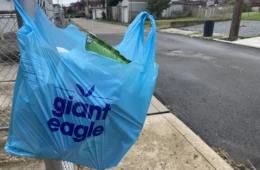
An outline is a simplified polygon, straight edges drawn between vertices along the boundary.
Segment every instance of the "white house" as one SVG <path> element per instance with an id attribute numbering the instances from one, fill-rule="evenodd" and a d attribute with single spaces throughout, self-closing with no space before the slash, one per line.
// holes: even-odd
<path id="1" fill-rule="evenodd" d="M 106 8 L 93 8 L 92 11 L 92 15 L 93 19 L 98 19 L 102 18 L 102 13 L 105 12 L 106 14 Z"/>
<path id="2" fill-rule="evenodd" d="M 16 22 L 17 22 L 15 13 L 14 12 L 15 8 L 12 0 L 0 0 L 0 39 L 3 34 L 9 32 L 17 31 L 18 27 L 16 27 Z"/>
<path id="3" fill-rule="evenodd" d="M 121 6 L 122 8 L 121 12 L 122 22 L 128 23 L 129 22 L 135 18 L 139 13 L 143 11 L 147 11 L 148 3 L 147 5 L 147 0 L 124 0 L 117 6 Z"/>
<path id="4" fill-rule="evenodd" d="M 52 0 L 37 0 L 38 3 L 42 8 L 45 12 L 47 16 L 51 19 L 53 18 L 53 5 Z M 14 11 L 15 9 L 14 5 L 12 0 L 0 0 L 0 11 Z"/>
<path id="5" fill-rule="evenodd" d="M 120 7 L 121 7 L 121 21 L 127 23 L 132 21 L 140 12 L 147 11 L 148 4 L 148 0 L 123 0 L 122 2 L 117 5 Z M 163 11 L 162 16 L 165 17 L 171 17 L 176 14 L 182 13 L 184 8 L 183 1 L 181 0 L 171 0 L 171 6 L 167 9 Z"/>
<path id="6" fill-rule="evenodd" d="M 184 8 L 184 2 L 181 0 L 171 0 L 171 4 L 169 8 L 168 8 L 162 12 L 162 17 L 163 17 L 167 18 L 172 17 L 183 12 Z"/>
<path id="7" fill-rule="evenodd" d="M 37 0 L 37 1 L 40 6 L 44 11 L 46 15 L 47 15 L 49 19 L 53 21 L 54 16 L 53 9 L 53 1 L 51 0 Z"/>
<path id="8" fill-rule="evenodd" d="M 0 0 L 0 11 L 11 11 L 15 10 L 13 3 L 13 1 L 11 0 Z"/>
<path id="9" fill-rule="evenodd" d="M 58 4 L 54 4 L 53 7 L 54 22 L 56 26 L 61 27 L 61 28 L 64 27 L 64 11 L 62 7 Z"/>

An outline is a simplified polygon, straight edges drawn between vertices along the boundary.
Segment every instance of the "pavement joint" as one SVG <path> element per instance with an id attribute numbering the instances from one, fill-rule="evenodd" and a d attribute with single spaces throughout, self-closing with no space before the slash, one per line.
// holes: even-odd
<path id="1" fill-rule="evenodd" d="M 166 111 L 164 112 L 152 113 L 148 113 L 147 116 L 151 116 L 160 115 L 164 114 L 171 113 L 170 111 Z"/>

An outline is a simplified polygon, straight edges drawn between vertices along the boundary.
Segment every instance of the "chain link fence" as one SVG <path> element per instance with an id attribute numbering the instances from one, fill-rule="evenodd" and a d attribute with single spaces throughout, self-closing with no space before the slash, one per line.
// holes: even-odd
<path id="1" fill-rule="evenodd" d="M 3 139 L 5 140 L 7 138 L 9 122 L 10 120 L 10 115 L 12 106 L 12 102 L 13 90 L 17 72 L 18 70 L 20 54 L 17 41 L 16 34 L 18 30 L 18 26 L 17 17 L 15 11 L 7 11 L 4 13 L 0 11 L 0 164 L 14 164 L 17 169 L 17 167 L 26 168 L 29 163 L 33 165 L 37 166 L 37 169 L 45 169 L 44 162 L 39 160 L 28 160 L 25 158 L 19 158 L 11 156 L 5 153 L 3 148 L 4 144 Z M 74 164 L 67 162 L 62 162 L 62 169 L 67 170 L 71 170 L 76 169 Z M 19 165 L 18 161 L 19 162 L 28 162 L 25 164 Z"/>
<path id="2" fill-rule="evenodd" d="M 9 13 L 4 13 L 0 14 L 0 131 L 7 130 L 9 124 L 12 101 L 13 88 L 16 77 L 19 61 L 19 51 L 17 43 L 16 34 L 18 27 L 15 11 L 7 12 Z"/>

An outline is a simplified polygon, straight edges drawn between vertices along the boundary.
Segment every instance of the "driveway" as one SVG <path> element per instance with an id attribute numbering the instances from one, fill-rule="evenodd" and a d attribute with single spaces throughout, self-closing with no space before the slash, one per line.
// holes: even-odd
<path id="1" fill-rule="evenodd" d="M 71 19 L 74 24 L 79 25 L 84 28 L 87 29 L 92 32 L 96 34 L 114 34 L 125 33 L 127 28 L 127 27 L 122 26 L 118 25 L 110 24 L 99 21 L 101 22 L 99 22 L 87 19 L 79 18 L 75 18 Z"/>

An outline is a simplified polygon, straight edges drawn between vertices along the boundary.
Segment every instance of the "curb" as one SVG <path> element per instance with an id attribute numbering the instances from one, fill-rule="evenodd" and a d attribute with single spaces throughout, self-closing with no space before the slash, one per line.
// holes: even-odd
<path id="1" fill-rule="evenodd" d="M 189 128 L 173 114 L 171 116 L 164 114 L 162 114 L 163 117 L 168 120 L 169 123 L 181 134 L 182 134 L 185 139 L 202 155 L 216 170 L 235 170 L 226 162 L 210 147 L 198 136 Z"/>
<path id="2" fill-rule="evenodd" d="M 202 37 L 198 37 L 189 35 L 174 33 L 167 32 L 157 31 L 160 33 L 170 34 L 174 35 L 178 35 L 192 38 L 200 39 L 204 40 L 213 41 L 221 43 L 231 44 L 232 45 L 245 47 L 247 48 L 260 49 L 260 48 L 248 45 L 239 44 L 230 42 L 231 41 L 227 41 L 219 39 L 213 38 L 214 39 L 209 39 L 203 38 L 203 35 Z"/>
<path id="3" fill-rule="evenodd" d="M 210 147 L 197 135 L 179 119 L 172 113 L 170 113 L 170 111 L 167 112 L 171 114 L 162 114 L 164 113 L 158 114 L 164 117 L 184 138 L 204 157 L 216 170 L 235 170 L 223 159 Z M 153 98 L 156 100 L 156 105 L 154 106 L 160 106 L 163 111 L 169 110 L 154 96 Z M 155 115 L 159 115 L 157 114 L 151 114 L 151 116 Z"/>
<path id="4" fill-rule="evenodd" d="M 260 47 L 256 47 L 248 45 L 234 43 L 227 41 L 219 39 L 213 39 L 214 41 L 219 42 L 230 44 L 238 46 L 243 46 L 244 47 L 256 49 L 260 49 Z"/>

